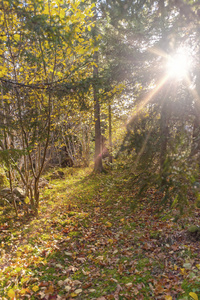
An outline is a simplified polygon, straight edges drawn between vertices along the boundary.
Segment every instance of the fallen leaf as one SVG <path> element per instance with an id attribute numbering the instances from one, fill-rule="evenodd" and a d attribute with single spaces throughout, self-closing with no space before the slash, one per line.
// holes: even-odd
<path id="1" fill-rule="evenodd" d="M 39 286 L 36 285 L 32 287 L 32 289 L 35 293 L 36 292 L 39 290 Z"/>
<path id="2" fill-rule="evenodd" d="M 198 297 L 196 293 L 192 292 L 190 292 L 189 295 L 190 296 L 195 300 L 198 300 Z"/>
<path id="3" fill-rule="evenodd" d="M 71 287 L 69 286 L 65 286 L 65 289 L 68 293 L 71 289 Z"/>
<path id="4" fill-rule="evenodd" d="M 196 266 L 200 271 L 200 264 L 196 264 Z"/>
<path id="5" fill-rule="evenodd" d="M 70 252 L 65 252 L 65 255 L 70 256 L 74 255 Z"/>
<path id="6" fill-rule="evenodd" d="M 106 224 L 107 227 L 112 227 L 112 223 L 111 223 L 107 221 Z"/>
<path id="7" fill-rule="evenodd" d="M 187 269 L 191 269 L 192 267 L 193 266 L 189 263 L 185 263 L 184 262 L 183 267 Z"/>
<path id="8" fill-rule="evenodd" d="M 82 273 L 85 275 L 87 275 L 91 272 L 87 271 L 84 271 L 86 270 L 82 269 Z"/>
<path id="9" fill-rule="evenodd" d="M 52 286 L 48 286 L 50 287 L 46 290 L 46 294 L 51 294 L 49 295 L 53 294 L 54 290 L 54 287 Z"/>
<path id="10" fill-rule="evenodd" d="M 186 268 L 180 268 L 180 271 L 181 275 L 186 275 L 187 273 L 185 269 Z"/>
<path id="11" fill-rule="evenodd" d="M 164 292 L 164 288 L 160 285 L 157 285 L 155 289 L 155 292 L 156 294 L 160 294 Z"/>
<path id="12" fill-rule="evenodd" d="M 15 297 L 15 292 L 11 289 L 10 289 L 7 294 L 10 299 L 14 299 Z"/>
<path id="13" fill-rule="evenodd" d="M 75 293 L 71 293 L 70 296 L 73 298 L 77 297 L 79 295 Z"/>
<path id="14" fill-rule="evenodd" d="M 94 289 L 89 289 L 88 291 L 92 293 L 97 291 Z M 98 299 L 99 299 L 99 298 L 98 297 Z M 104 297 L 104 299 L 105 299 L 105 298 Z"/>
<path id="15" fill-rule="evenodd" d="M 60 285 L 61 287 L 64 283 L 64 281 L 60 280 L 58 282 L 59 287 Z"/>
<path id="16" fill-rule="evenodd" d="M 24 288 L 19 292 L 21 295 L 25 295 L 25 294 L 30 292 L 31 291 L 27 288 L 24 289 Z"/>
<path id="17" fill-rule="evenodd" d="M 47 282 L 41 282 L 39 285 L 39 287 L 46 287 L 50 284 Z"/>
<path id="18" fill-rule="evenodd" d="M 87 283 L 81 287 L 84 289 L 86 289 L 92 286 L 92 283 Z"/>
<path id="19" fill-rule="evenodd" d="M 172 300 L 172 296 L 168 295 L 166 295 L 165 298 L 165 300 Z"/>
<path id="20" fill-rule="evenodd" d="M 122 287 L 118 284 L 116 289 L 114 293 L 114 298 L 115 300 L 119 300 L 119 294 L 122 289 Z"/>
<path id="21" fill-rule="evenodd" d="M 81 285 L 82 283 L 78 280 L 74 280 L 73 283 L 73 285 Z"/>
<path id="22" fill-rule="evenodd" d="M 97 259 L 95 260 L 103 261 L 104 259 L 104 257 L 103 256 L 99 256 L 95 258 Z"/>
<path id="23" fill-rule="evenodd" d="M 132 287 L 133 284 L 132 283 L 128 283 L 124 285 L 128 288 Z"/>
<path id="24" fill-rule="evenodd" d="M 77 289 L 74 291 L 76 294 L 80 294 L 82 291 L 82 289 Z"/>
<path id="25" fill-rule="evenodd" d="M 153 286 L 150 282 L 149 285 L 149 286 L 152 291 L 154 291 L 154 287 Z"/>

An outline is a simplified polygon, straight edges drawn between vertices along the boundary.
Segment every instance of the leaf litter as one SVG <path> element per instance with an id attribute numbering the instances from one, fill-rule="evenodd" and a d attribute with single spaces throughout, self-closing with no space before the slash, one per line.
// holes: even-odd
<path id="1" fill-rule="evenodd" d="M 175 223 L 172 216 L 163 218 L 156 213 L 158 202 L 155 192 L 151 191 L 151 199 L 142 199 L 135 210 L 131 209 L 131 201 L 134 201 L 136 191 L 127 187 L 120 176 L 112 170 L 112 174 L 92 174 L 90 169 L 86 169 L 84 174 L 82 170 L 77 170 L 73 177 L 52 181 L 51 194 L 48 190 L 42 189 L 43 199 L 41 205 L 39 217 L 26 219 L 22 217 L 15 220 L 8 216 L 0 225 L 1 249 L 0 293 L 1 299 L 95 299 L 102 300 L 139 299 L 200 299 L 200 254 L 199 241 L 189 238 L 183 225 L 188 226 L 194 224 L 199 225 L 200 210 L 196 208 L 192 215 L 185 215 L 180 221 Z"/>

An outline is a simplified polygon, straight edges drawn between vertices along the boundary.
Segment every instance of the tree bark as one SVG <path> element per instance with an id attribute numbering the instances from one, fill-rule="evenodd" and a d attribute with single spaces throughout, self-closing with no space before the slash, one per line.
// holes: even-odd
<path id="1" fill-rule="evenodd" d="M 97 172 L 102 172 L 103 170 L 102 162 L 101 147 L 101 134 L 100 115 L 100 106 L 98 92 L 99 94 L 98 81 L 98 53 L 96 50 L 93 57 L 94 61 L 93 72 L 93 92 L 94 106 L 94 110 L 95 130 L 95 148 L 94 167 L 94 171 Z M 93 34 L 94 44 L 96 47 L 96 25 L 93 28 Z M 96 23 L 96 10 L 94 13 L 94 22 Z"/>
<path id="2" fill-rule="evenodd" d="M 161 184 L 162 186 L 165 182 L 165 164 L 167 156 L 167 147 L 169 135 L 168 120 L 167 106 L 166 102 L 165 102 L 162 107 L 161 111 L 160 130 L 161 141 L 160 152 L 160 174 L 162 181 L 161 179 Z"/>
<path id="3" fill-rule="evenodd" d="M 108 107 L 109 123 L 109 163 L 112 163 L 112 118 L 111 109 L 111 105 L 110 103 Z"/>
<path id="4" fill-rule="evenodd" d="M 98 89 L 96 81 L 97 81 L 98 75 L 98 68 L 95 66 L 94 65 L 93 74 L 94 81 L 93 88 L 94 105 L 94 109 L 95 129 L 95 156 L 94 171 L 101 172 L 102 172 L 103 168 L 102 164 L 101 147 L 101 135 L 100 116 L 100 107 L 98 95 Z M 96 64 L 98 60 L 98 54 L 96 51 L 94 54 L 94 60 Z"/>

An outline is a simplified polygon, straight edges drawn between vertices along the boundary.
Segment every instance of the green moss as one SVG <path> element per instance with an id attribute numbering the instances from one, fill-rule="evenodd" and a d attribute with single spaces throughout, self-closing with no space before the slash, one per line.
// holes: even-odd
<path id="1" fill-rule="evenodd" d="M 4 170 L 1 168 L 0 169 L 0 187 L 4 187 L 9 185 L 9 183 Z"/>
<path id="2" fill-rule="evenodd" d="M 200 232 L 200 227 L 195 225 L 191 225 L 188 229 L 188 232 L 192 233 L 199 232 Z"/>

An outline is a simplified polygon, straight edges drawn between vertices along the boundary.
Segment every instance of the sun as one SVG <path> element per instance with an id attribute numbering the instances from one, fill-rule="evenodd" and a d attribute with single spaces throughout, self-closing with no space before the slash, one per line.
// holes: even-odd
<path id="1" fill-rule="evenodd" d="M 190 66 L 190 59 L 186 51 L 180 51 L 182 52 L 178 52 L 172 56 L 170 56 L 168 57 L 167 66 L 167 75 L 175 79 L 181 79 L 185 78 L 188 74 L 188 73 Z"/>

